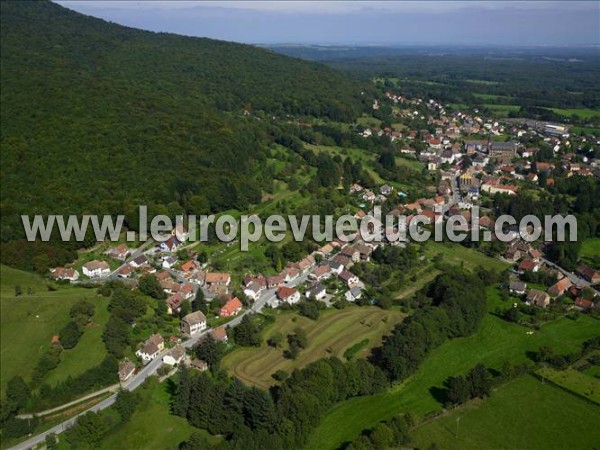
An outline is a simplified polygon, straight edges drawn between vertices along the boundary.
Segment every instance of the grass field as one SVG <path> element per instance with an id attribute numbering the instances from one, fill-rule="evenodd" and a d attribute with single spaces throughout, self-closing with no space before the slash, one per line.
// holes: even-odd
<path id="1" fill-rule="evenodd" d="M 309 443 L 309 448 L 323 450 L 336 448 L 344 442 L 354 439 L 362 430 L 374 426 L 377 422 L 388 419 L 400 413 L 409 412 L 421 416 L 431 411 L 440 410 L 441 406 L 432 395 L 430 389 L 436 387 L 441 388 L 448 377 L 466 372 L 478 363 L 482 363 L 489 367 L 500 368 L 505 361 L 515 364 L 528 361 L 526 352 L 536 350 L 543 345 L 548 345 L 560 353 L 574 350 L 585 340 L 597 334 L 598 320 L 587 316 L 582 316 L 576 321 L 566 318 L 543 325 L 540 330 L 531 335 L 527 335 L 527 329 L 504 321 L 492 315 L 487 315 L 484 320 L 480 330 L 472 336 L 449 341 L 432 352 L 426 359 L 417 373 L 404 382 L 383 393 L 371 397 L 357 398 L 340 403 L 327 414 L 313 434 Z"/>
<path id="2" fill-rule="evenodd" d="M 464 266 L 467 270 L 472 270 L 478 267 L 483 267 L 497 271 L 502 271 L 511 266 L 498 258 L 492 258 L 476 250 L 467 248 L 455 243 L 442 243 L 429 240 L 426 245 L 426 255 L 431 258 L 440 253 L 443 255 L 443 262 L 455 265 Z"/>
<path id="3" fill-rule="evenodd" d="M 299 327 L 306 331 L 308 339 L 308 347 L 300 352 L 296 360 L 284 359 L 282 348 L 277 349 L 267 346 L 264 341 L 260 348 L 242 348 L 234 350 L 224 358 L 221 365 L 233 375 L 246 382 L 266 388 L 275 383 L 271 375 L 281 369 L 290 372 L 295 368 L 300 368 L 320 358 L 337 355 L 341 360 L 345 351 L 353 345 L 367 338 L 370 342 L 353 356 L 357 359 L 368 354 L 370 349 L 381 342 L 381 337 L 389 332 L 403 316 L 398 310 L 383 310 L 373 307 L 351 307 L 340 311 L 334 310 L 323 312 L 319 320 L 314 321 L 290 312 L 280 313 L 275 322 L 267 328 L 263 335 L 265 341 L 275 333 L 280 333 L 285 337 Z"/>
<path id="4" fill-rule="evenodd" d="M 580 252 L 580 255 L 584 257 L 595 257 L 600 256 L 600 238 L 588 238 L 583 241 Z"/>
<path id="5" fill-rule="evenodd" d="M 433 443 L 443 450 L 484 448 L 488 450 L 505 449 L 551 450 L 595 448 L 600 441 L 600 408 L 548 384 L 544 384 L 530 376 L 524 376 L 500 388 L 492 393 L 491 397 L 481 402 L 470 404 L 436 420 L 432 421 L 412 432 L 413 444 L 421 448 L 427 448 Z M 458 437 L 456 437 L 457 418 L 460 417 Z"/>
<path id="6" fill-rule="evenodd" d="M 170 414 L 170 396 L 168 390 L 168 382 L 160 383 L 153 377 L 143 388 L 136 390 L 142 397 L 142 402 L 137 407 L 129 422 L 110 431 L 99 448 L 108 450 L 119 449 L 135 449 L 154 450 L 175 449 L 194 432 L 204 433 L 209 436 L 207 432 L 195 428 L 188 424 L 186 419 Z M 211 437 L 211 440 L 219 440 Z"/>
<path id="7" fill-rule="evenodd" d="M 570 117 L 574 114 L 578 115 L 580 118 L 585 119 L 596 118 L 600 118 L 600 110 L 591 109 L 583 108 L 574 109 L 554 108 L 549 108 L 554 112 L 561 115 Z"/>
<path id="8" fill-rule="evenodd" d="M 574 369 L 558 370 L 549 367 L 545 367 L 538 370 L 536 373 L 546 379 L 566 389 L 584 397 L 594 402 L 600 406 L 600 381 L 594 377 L 580 372 Z"/>
<path id="9" fill-rule="evenodd" d="M 0 271 L 0 304 L 1 308 L 0 329 L 1 366 L 0 370 L 2 391 L 10 377 L 20 375 L 28 379 L 40 356 L 48 350 L 52 337 L 70 320 L 69 311 L 72 305 L 82 299 L 92 302 L 96 307 L 95 321 L 101 322 L 106 320 L 105 311 L 109 300 L 96 296 L 94 290 L 87 290 L 70 286 L 61 286 L 57 291 L 48 291 L 45 280 L 37 275 L 10 268 L 2 265 Z M 75 349 L 65 352 L 61 364 L 56 368 L 55 381 L 66 378 L 71 371 L 80 372 L 96 364 L 103 357 L 104 347 L 99 339 L 101 326 L 87 328 L 80 343 Z M 23 293 L 20 297 L 15 297 L 15 285 L 20 285 Z"/>

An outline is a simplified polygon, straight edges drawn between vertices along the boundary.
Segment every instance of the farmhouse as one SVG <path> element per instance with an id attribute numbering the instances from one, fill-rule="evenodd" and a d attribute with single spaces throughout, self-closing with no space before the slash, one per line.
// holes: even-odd
<path id="1" fill-rule="evenodd" d="M 185 335 L 193 336 L 198 333 L 206 329 L 207 325 L 205 316 L 201 311 L 197 311 L 187 315 L 182 319 L 181 324 L 181 330 Z"/>
<path id="2" fill-rule="evenodd" d="M 252 280 L 244 289 L 244 295 L 253 300 L 255 300 L 259 297 L 260 293 L 264 288 L 262 287 L 257 283 L 253 281 Z"/>
<path id="3" fill-rule="evenodd" d="M 229 286 L 231 279 L 229 273 L 224 273 L 210 272 L 206 273 L 205 280 L 205 284 L 210 287 L 218 285 Z"/>
<path id="4" fill-rule="evenodd" d="M 331 275 L 331 270 L 330 266 L 326 264 L 322 264 L 313 270 L 309 277 L 318 281 L 326 279 L 330 277 Z"/>

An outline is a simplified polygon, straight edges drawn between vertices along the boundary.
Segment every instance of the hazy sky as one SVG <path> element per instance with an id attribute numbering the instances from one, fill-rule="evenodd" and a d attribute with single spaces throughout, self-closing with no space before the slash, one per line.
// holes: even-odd
<path id="1" fill-rule="evenodd" d="M 537 45 L 600 45 L 600 2 L 554 1 L 436 1 L 432 2 L 352 1 L 165 1 L 87 1 L 55 0 L 59 4 L 83 13 L 137 28 L 250 43 L 384 44 Z"/>

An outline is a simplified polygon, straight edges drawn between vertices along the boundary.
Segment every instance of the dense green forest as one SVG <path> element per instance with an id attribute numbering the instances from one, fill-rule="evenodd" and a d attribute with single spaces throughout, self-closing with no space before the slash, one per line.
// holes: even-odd
<path id="1" fill-rule="evenodd" d="M 190 210 L 199 213 L 245 207 L 260 200 L 261 190 L 255 176 L 261 166 L 265 146 L 274 141 L 271 123 L 292 114 L 350 121 L 363 111 L 359 86 L 334 70 L 320 64 L 302 61 L 246 45 L 135 30 L 79 14 L 48 1 L 20 2 L 1 1 L 1 185 L 2 247 L 11 254 L 26 252 L 50 254 L 55 261 L 69 258 L 63 251 L 40 244 L 32 249 L 14 241 L 23 237 L 19 214 L 135 214 L 135 205 L 147 204 L 152 214 L 165 213 L 172 215 Z"/>
<path id="2" fill-rule="evenodd" d="M 481 106 L 485 104 L 516 105 L 524 108 L 520 116 L 532 116 L 531 107 L 556 108 L 600 108 L 600 65 L 597 48 L 527 48 L 519 49 L 475 48 L 444 48 L 410 47 L 402 48 L 380 47 L 363 47 L 275 46 L 274 51 L 308 60 L 319 61 L 359 78 L 386 77 L 389 83 L 399 82 L 404 95 L 432 98 L 445 102 Z"/>

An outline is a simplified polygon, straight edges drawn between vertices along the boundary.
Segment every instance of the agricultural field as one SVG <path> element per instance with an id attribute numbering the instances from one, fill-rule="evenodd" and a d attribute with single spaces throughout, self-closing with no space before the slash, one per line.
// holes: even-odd
<path id="1" fill-rule="evenodd" d="M 97 296 L 94 290 L 87 290 L 71 286 L 60 286 L 54 291 L 49 291 L 45 280 L 41 276 L 2 266 L 0 270 L 0 295 L 1 317 L 0 337 L 1 359 L 0 369 L 2 392 L 9 378 L 21 374 L 27 381 L 40 356 L 49 349 L 51 340 L 69 320 L 69 311 L 72 305 L 85 298 L 96 306 L 95 323 L 85 331 L 77 348 L 63 352 L 63 359 L 52 375 L 54 382 L 64 379 L 70 374 L 77 374 L 97 364 L 104 356 L 104 346 L 101 341 L 101 331 L 107 319 L 106 309 L 109 300 Z M 22 289 L 22 295 L 17 297 L 14 290 L 17 285 Z"/>
<path id="2" fill-rule="evenodd" d="M 536 374 L 544 379 L 549 381 L 569 391 L 586 398 L 600 406 L 600 381 L 594 377 L 580 372 L 573 369 L 557 370 L 550 367 L 545 367 L 538 370 Z"/>
<path id="3" fill-rule="evenodd" d="M 597 334 L 597 320 L 588 316 L 582 316 L 577 320 L 564 318 L 543 325 L 540 330 L 531 335 L 527 334 L 528 329 L 505 321 L 488 313 L 479 331 L 470 337 L 456 339 L 445 343 L 430 354 L 419 369 L 413 376 L 383 393 L 369 397 L 350 399 L 335 406 L 324 418 L 313 434 L 308 447 L 312 449 L 335 449 L 344 442 L 353 440 L 361 431 L 401 413 L 410 412 L 420 417 L 432 411 L 439 411 L 442 407 L 432 394 L 432 390 L 440 389 L 448 377 L 464 373 L 479 363 L 499 370 L 506 360 L 512 364 L 528 363 L 527 352 L 536 350 L 543 345 L 547 345 L 559 353 L 572 351 L 579 347 L 582 342 Z"/>
<path id="4" fill-rule="evenodd" d="M 344 351 L 367 338 L 369 342 L 353 356 L 357 358 L 367 356 L 370 349 L 380 343 L 382 337 L 386 334 L 403 318 L 403 314 L 396 310 L 384 310 L 374 307 L 350 307 L 340 311 L 334 310 L 323 312 L 317 322 L 292 312 L 279 313 L 274 323 L 263 332 L 264 342 L 260 348 L 240 348 L 226 355 L 221 364 L 229 373 L 245 382 L 265 388 L 275 383 L 271 375 L 278 370 L 290 372 L 295 368 L 300 368 L 320 358 L 334 356 L 343 359 Z M 296 360 L 284 359 L 283 352 L 284 348 L 273 348 L 266 345 L 266 340 L 274 334 L 279 332 L 284 337 L 294 332 L 297 327 L 306 331 L 309 346 L 301 352 Z"/>
<path id="5" fill-rule="evenodd" d="M 414 430 L 412 434 L 413 444 L 421 448 L 427 448 L 434 443 L 440 448 L 447 450 L 485 447 L 487 450 L 514 448 L 526 448 L 530 450 L 593 448 L 600 442 L 600 408 L 549 384 L 544 384 L 530 376 L 524 376 L 495 390 L 488 399 L 471 403 Z M 458 417 L 460 420 L 458 424 L 458 439 L 456 435 Z"/>

